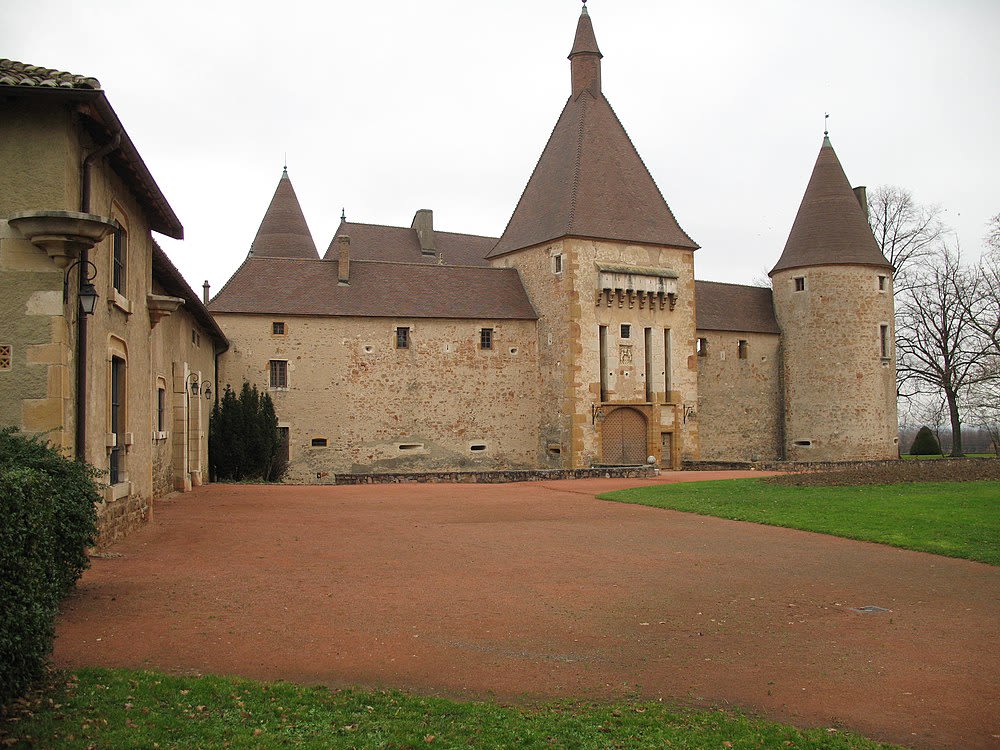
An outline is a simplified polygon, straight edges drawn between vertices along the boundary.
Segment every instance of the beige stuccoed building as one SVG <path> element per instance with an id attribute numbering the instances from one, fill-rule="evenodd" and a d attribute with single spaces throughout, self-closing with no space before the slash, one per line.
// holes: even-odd
<path id="1" fill-rule="evenodd" d="M 271 392 L 288 447 L 290 481 L 329 482 L 339 474 L 632 465 L 651 461 L 664 468 L 678 468 L 686 461 L 832 461 L 897 457 L 891 269 L 867 227 L 863 194 L 853 192 L 829 140 L 825 139 L 786 247 L 772 273 L 775 290 L 695 280 L 695 243 L 677 221 L 601 89 L 601 53 L 585 6 L 571 48 L 571 94 L 501 238 L 438 231 L 429 210 L 417 211 L 409 228 L 343 221 L 321 258 L 308 229 L 287 171 L 282 176 L 246 260 L 208 306 L 233 346 L 221 357 L 220 381 L 238 388 L 245 380 Z"/>
<path id="2" fill-rule="evenodd" d="M 43 436 L 69 455 L 88 461 L 101 472 L 103 498 L 98 510 L 101 541 L 112 541 L 148 518 L 155 498 L 207 481 L 207 424 L 211 401 L 205 398 L 206 387 L 215 388 L 216 356 L 226 348 L 227 340 L 203 304 L 152 237 L 152 231 L 180 239 L 184 231 L 110 105 L 97 80 L 4 59 L 0 61 L 0 327 L 0 424 Z M 94 309 L 83 310 L 88 298 Z"/>

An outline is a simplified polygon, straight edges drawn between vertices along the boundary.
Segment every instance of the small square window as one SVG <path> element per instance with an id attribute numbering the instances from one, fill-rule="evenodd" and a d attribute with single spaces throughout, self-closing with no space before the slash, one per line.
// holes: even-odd
<path id="1" fill-rule="evenodd" d="M 623 339 L 630 339 L 631 328 L 630 324 L 622 324 L 620 328 L 620 337 Z"/>
<path id="2" fill-rule="evenodd" d="M 271 389 L 288 388 L 287 361 L 283 360 L 271 360 L 269 363 L 269 386 Z"/>
<path id="3" fill-rule="evenodd" d="M 748 340 L 738 340 L 738 358 L 744 360 L 748 358 Z"/>
<path id="4" fill-rule="evenodd" d="M 311 447 L 328 447 L 328 442 L 326 438 L 311 438 Z"/>
<path id="5" fill-rule="evenodd" d="M 410 327 L 396 327 L 396 349 L 405 349 L 409 348 L 410 340 Z"/>
<path id="6" fill-rule="evenodd" d="M 285 327 L 285 321 L 273 321 L 272 324 L 272 335 L 285 335 L 286 332 Z"/>
<path id="7" fill-rule="evenodd" d="M 493 348 L 493 328 L 482 328 L 480 332 L 480 348 L 484 350 L 489 350 Z"/>
<path id="8" fill-rule="evenodd" d="M 563 257 L 560 253 L 556 255 L 552 256 L 553 268 L 553 272 L 557 274 L 562 273 L 563 269 Z"/>
<path id="9" fill-rule="evenodd" d="M 805 277 L 795 277 L 793 281 L 794 281 L 794 291 L 801 292 L 805 290 Z"/>
<path id="10" fill-rule="evenodd" d="M 702 357 L 706 357 L 708 353 L 708 338 L 698 338 L 696 342 L 696 350 L 697 356 Z"/>

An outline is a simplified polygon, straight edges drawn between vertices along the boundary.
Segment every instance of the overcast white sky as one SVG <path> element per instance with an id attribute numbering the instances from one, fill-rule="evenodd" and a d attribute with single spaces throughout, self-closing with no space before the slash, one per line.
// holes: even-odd
<path id="1" fill-rule="evenodd" d="M 237 1 L 35 0 L 29 4 L 0 0 L 0 56 L 97 77 L 186 230 L 186 241 L 162 243 L 194 288 L 208 278 L 216 292 L 245 256 L 280 176 L 284 157 L 318 248 L 325 251 L 345 206 L 349 220 L 408 226 L 416 208 L 432 208 L 438 229 L 498 236 L 502 232 L 569 93 L 568 60 L 580 4 L 577 0 L 417 0 Z M 703 247 L 695 256 L 698 278 L 746 283 L 775 263 L 783 246 L 821 143 L 824 112 L 829 111 L 831 137 L 852 184 L 905 186 L 923 203 L 939 203 L 966 251 L 978 253 L 988 217 L 1000 212 L 1000 160 L 997 153 L 1000 4 L 995 0 L 704 1 L 590 0 L 589 7 L 603 54 L 604 89 L 683 228 Z"/>

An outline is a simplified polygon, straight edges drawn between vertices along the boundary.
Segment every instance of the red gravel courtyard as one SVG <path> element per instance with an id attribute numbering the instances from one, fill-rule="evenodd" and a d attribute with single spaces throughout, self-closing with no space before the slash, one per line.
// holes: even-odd
<path id="1" fill-rule="evenodd" d="M 692 705 L 735 706 L 800 725 L 847 728 L 877 739 L 926 748 L 999 748 L 1000 728 L 1000 568 L 809 533 L 595 500 L 595 493 L 660 481 L 718 478 L 710 473 L 675 473 L 653 480 L 585 480 L 498 485 L 382 485 L 349 487 L 213 485 L 157 502 L 152 523 L 94 560 L 60 617 L 54 661 L 61 667 L 92 665 L 228 674 L 337 686 L 392 687 L 425 694 L 509 700 L 642 697 Z M 870 615 L 852 610 L 867 604 L 890 610 Z"/>

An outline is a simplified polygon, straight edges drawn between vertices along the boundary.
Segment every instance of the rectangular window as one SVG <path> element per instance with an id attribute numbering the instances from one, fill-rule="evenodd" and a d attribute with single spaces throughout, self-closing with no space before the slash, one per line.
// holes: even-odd
<path id="1" fill-rule="evenodd" d="M 486 350 L 493 349 L 493 328 L 482 328 L 480 332 L 480 348 Z"/>
<path id="2" fill-rule="evenodd" d="M 272 324 L 272 335 L 285 335 L 285 321 L 274 321 Z"/>
<path id="3" fill-rule="evenodd" d="M 630 337 L 631 328 L 630 324 L 622 324 L 620 328 L 620 337 L 623 339 L 629 339 Z"/>
<path id="4" fill-rule="evenodd" d="M 553 255 L 553 271 L 557 274 L 562 273 L 563 269 L 563 258 L 561 254 Z"/>
<path id="5" fill-rule="evenodd" d="M 124 465 L 125 409 L 126 363 L 124 359 L 114 356 L 111 361 L 111 389 L 110 432 L 115 436 L 114 443 L 109 456 L 110 484 L 117 484 L 124 480 Z"/>
<path id="6" fill-rule="evenodd" d="M 166 389 L 162 387 L 157 387 L 157 432 L 166 432 L 166 418 L 165 414 L 166 408 Z"/>
<path id="7" fill-rule="evenodd" d="M 888 359 L 889 357 L 890 346 L 889 337 L 889 325 L 880 325 L 880 351 L 882 359 Z"/>
<path id="8" fill-rule="evenodd" d="M 311 447 L 328 447 L 328 442 L 326 438 L 311 438 Z"/>
<path id="9" fill-rule="evenodd" d="M 599 357 L 600 379 L 600 400 L 603 402 L 607 400 L 608 376 L 607 326 L 599 326 Z"/>
<path id="10" fill-rule="evenodd" d="M 644 328 L 644 335 L 645 378 L 645 396 L 647 402 L 653 402 L 653 383 L 652 370 L 653 366 L 652 353 L 652 328 Z"/>
<path id="11" fill-rule="evenodd" d="M 287 361 L 283 360 L 271 360 L 269 364 L 269 386 L 271 389 L 288 388 L 287 367 Z"/>
<path id="12" fill-rule="evenodd" d="M 748 359 L 748 341 L 740 339 L 738 342 L 738 358 L 744 360 Z"/>
<path id="13" fill-rule="evenodd" d="M 396 327 L 396 349 L 405 349 L 409 348 L 410 340 L 410 328 L 406 327 Z"/>
<path id="14" fill-rule="evenodd" d="M 887 276 L 883 275 L 878 275 L 878 291 L 886 291 L 888 287 L 888 280 Z"/>
<path id="15" fill-rule="evenodd" d="M 805 277 L 796 277 L 793 279 L 794 283 L 794 291 L 801 292 L 805 290 Z"/>
<path id="16" fill-rule="evenodd" d="M 200 347 L 200 333 L 196 329 L 192 329 L 191 336 L 192 345 L 196 347 Z"/>
<path id="17" fill-rule="evenodd" d="M 664 329 L 664 385 L 665 391 L 664 398 L 665 402 L 669 403 L 671 399 L 670 393 L 671 389 L 671 333 L 670 329 Z"/>
<path id="18" fill-rule="evenodd" d="M 122 297 L 126 296 L 126 282 L 128 235 L 127 231 L 124 227 L 120 226 L 115 231 L 113 237 L 112 278 L 114 288 Z"/>
<path id="19" fill-rule="evenodd" d="M 708 353 L 708 338 L 698 338 L 696 344 L 696 348 L 697 356 L 702 357 L 706 357 Z"/>

